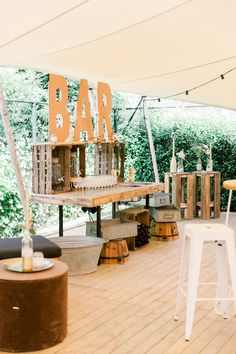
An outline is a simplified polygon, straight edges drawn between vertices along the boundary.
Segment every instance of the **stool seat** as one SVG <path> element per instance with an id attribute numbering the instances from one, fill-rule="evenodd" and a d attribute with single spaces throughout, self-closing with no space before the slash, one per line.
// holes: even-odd
<path id="1" fill-rule="evenodd" d="M 61 248 L 47 238 L 37 235 L 39 236 L 32 236 L 33 242 L 33 247 L 34 251 L 44 252 L 43 253 L 45 258 L 57 258 L 61 257 Z M 11 258 L 16 258 L 21 257 L 21 247 L 22 237 L 18 237 L 14 238 L 0 238 L 0 260 Z"/>
<path id="2" fill-rule="evenodd" d="M 223 182 L 223 188 L 230 190 L 236 190 L 236 179 L 232 180 L 228 180 Z"/>
<path id="3" fill-rule="evenodd" d="M 225 224 L 228 225 L 229 216 L 230 210 L 231 201 L 232 197 L 232 191 L 235 190 L 236 190 L 236 180 L 227 180 L 223 182 L 223 188 L 227 189 L 228 191 L 229 189 L 229 195 L 228 200 L 227 211 Z"/>
<path id="4" fill-rule="evenodd" d="M 213 300 L 221 303 L 221 313 L 225 319 L 227 318 L 228 310 L 228 300 L 233 300 L 236 309 L 236 261 L 235 250 L 234 231 L 227 226 L 219 223 L 215 224 L 206 223 L 202 224 L 185 224 L 183 243 L 181 262 L 179 282 L 176 306 L 175 320 L 178 320 L 178 316 L 183 295 L 187 300 L 185 331 L 185 339 L 189 340 L 192 330 L 193 321 L 196 301 L 203 300 Z M 199 281 L 200 267 L 204 242 L 208 242 L 210 241 L 214 241 L 216 254 L 217 272 L 218 277 L 217 282 L 217 293 L 215 297 L 211 298 L 203 298 L 197 297 L 197 293 Z M 231 281 L 233 297 L 228 297 L 227 272 L 226 253 L 228 257 L 229 271 Z M 184 290 L 184 285 L 186 273 L 187 273 L 187 291 Z"/>
<path id="5" fill-rule="evenodd" d="M 222 224 L 216 223 L 217 224 L 208 223 L 205 223 L 201 224 L 186 224 L 185 229 L 185 236 L 187 237 L 196 238 L 200 241 L 221 241 L 226 240 L 229 236 L 233 237 L 234 233 L 233 229 L 230 228 Z"/>

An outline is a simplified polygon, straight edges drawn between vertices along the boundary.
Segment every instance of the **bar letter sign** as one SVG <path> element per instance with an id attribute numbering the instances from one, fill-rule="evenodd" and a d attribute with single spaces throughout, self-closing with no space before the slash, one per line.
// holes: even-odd
<path id="1" fill-rule="evenodd" d="M 49 81 L 49 134 L 56 136 L 58 143 L 64 143 L 68 141 L 70 132 L 70 116 L 67 109 L 68 97 L 68 90 L 67 83 L 64 77 L 52 74 L 50 74 Z M 94 136 L 88 91 L 88 81 L 83 78 L 80 82 L 80 90 L 78 96 L 76 118 L 73 140 L 74 143 L 79 143 L 81 140 L 81 132 L 86 132 L 88 141 L 94 142 Z M 106 128 L 108 140 L 111 140 L 113 134 L 110 114 L 112 106 L 112 97 L 109 85 L 105 83 L 99 82 L 97 88 L 98 110 L 98 124 L 95 124 L 98 130 L 97 134 L 100 141 L 104 141 L 104 124 Z"/>

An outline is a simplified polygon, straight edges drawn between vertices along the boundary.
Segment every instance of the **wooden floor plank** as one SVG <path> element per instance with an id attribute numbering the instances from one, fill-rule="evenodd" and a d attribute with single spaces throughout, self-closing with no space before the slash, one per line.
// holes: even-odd
<path id="1" fill-rule="evenodd" d="M 173 320 L 175 308 L 181 253 L 182 239 L 163 243 L 152 239 L 148 245 L 130 253 L 128 262 L 122 265 L 100 265 L 95 273 L 79 276 L 69 277 L 68 334 L 64 341 L 54 347 L 34 353 L 61 354 L 129 354 L 158 354 L 163 353 L 170 354 L 191 353 L 216 354 L 214 353 L 227 354 L 236 353 L 236 319 L 233 315 L 233 307 L 231 303 L 229 318 L 225 320 L 214 312 L 214 304 L 205 301 L 197 304 L 195 313 L 193 331 L 189 342 L 184 341 L 185 311 L 186 306 L 184 301 L 177 322 Z M 200 281 L 215 281 L 215 264 L 214 247 L 208 243 L 204 250 Z M 211 286 L 198 288 L 200 296 L 211 296 L 215 294 L 215 288 Z"/>

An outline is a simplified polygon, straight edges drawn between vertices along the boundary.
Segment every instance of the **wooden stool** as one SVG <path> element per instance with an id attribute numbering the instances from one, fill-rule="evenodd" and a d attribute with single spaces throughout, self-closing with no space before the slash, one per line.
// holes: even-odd
<path id="1" fill-rule="evenodd" d="M 172 203 L 179 208 L 180 208 L 184 215 L 184 218 L 189 219 L 189 220 L 193 218 L 193 177 L 192 173 L 186 173 L 165 173 L 165 192 L 168 193 L 170 192 L 170 180 L 172 177 Z"/>
<path id="2" fill-rule="evenodd" d="M 227 211 L 225 224 L 227 227 L 228 223 L 229 215 L 231 202 L 232 196 L 232 191 L 235 191 L 236 189 L 236 180 L 228 180 L 223 182 L 223 188 L 228 189 L 229 191 L 228 203 L 227 207 Z"/>
<path id="3" fill-rule="evenodd" d="M 122 264 L 128 261 L 129 254 L 126 239 L 119 239 L 115 240 L 112 240 L 103 245 L 100 258 L 101 263 L 106 264 Z"/>
<path id="4" fill-rule="evenodd" d="M 158 223 L 153 222 L 156 223 L 152 225 L 151 230 L 151 235 L 154 236 L 155 236 L 156 240 L 161 241 L 170 241 L 179 239 L 178 227 L 177 226 L 176 222 L 156 222 Z"/>
<path id="5" fill-rule="evenodd" d="M 156 213 L 155 218 L 153 218 L 151 225 L 150 235 L 155 237 L 158 241 L 166 241 L 175 240 L 179 238 L 178 230 L 176 222 L 181 220 L 180 209 L 173 205 L 167 205 L 157 208 L 156 209 Z"/>
<path id="6" fill-rule="evenodd" d="M 183 243 L 179 282 L 176 305 L 175 320 L 178 320 L 180 306 L 183 296 L 185 296 L 187 300 L 185 332 L 185 339 L 188 341 L 191 335 L 196 301 L 200 301 L 204 300 L 211 301 L 215 301 L 216 305 L 219 301 L 221 304 L 221 310 L 219 313 L 223 315 L 224 318 L 227 318 L 228 310 L 228 300 L 233 300 L 235 309 L 236 309 L 236 261 L 234 235 L 233 229 L 221 224 L 202 223 L 202 224 L 185 224 Z M 216 268 L 218 275 L 217 288 L 216 297 L 198 297 L 198 290 L 200 270 L 201 260 L 203 252 L 203 247 L 205 242 L 211 242 L 215 245 L 216 255 Z M 228 285 L 227 262 L 226 262 L 228 254 L 229 274 L 231 281 L 233 293 L 233 297 L 229 296 Z M 187 291 L 185 285 L 185 279 L 187 276 Z M 206 283 L 206 284 L 212 285 L 215 283 Z"/>
<path id="7" fill-rule="evenodd" d="M 194 172 L 193 175 L 194 195 L 193 200 L 194 216 L 199 216 L 199 212 L 200 210 L 200 215 L 203 220 L 208 220 L 211 216 L 211 211 L 213 211 L 213 218 L 219 218 L 220 214 L 220 172 L 208 172 L 202 171 L 204 172 Z"/>

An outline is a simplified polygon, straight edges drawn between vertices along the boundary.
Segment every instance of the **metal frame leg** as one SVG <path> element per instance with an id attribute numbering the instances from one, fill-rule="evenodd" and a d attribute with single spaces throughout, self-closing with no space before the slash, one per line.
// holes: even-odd
<path id="1" fill-rule="evenodd" d="M 148 209 L 149 209 L 149 194 L 147 194 L 146 197 L 146 203 L 145 208 Z"/>
<path id="2" fill-rule="evenodd" d="M 216 255 L 218 279 L 218 291 L 217 298 L 220 298 L 225 300 L 220 300 L 221 306 L 221 312 L 219 312 L 220 315 L 221 313 L 226 320 L 228 313 L 228 303 L 227 298 L 228 294 L 227 281 L 227 268 L 226 255 L 226 251 L 225 242 L 216 242 L 215 245 L 216 251 Z"/>
<path id="3" fill-rule="evenodd" d="M 62 237 L 63 235 L 63 205 L 59 205 L 59 236 Z"/>
<path id="4" fill-rule="evenodd" d="M 112 203 L 112 218 L 115 218 L 116 216 L 116 203 Z"/>
<path id="5" fill-rule="evenodd" d="M 97 206 L 97 237 L 101 237 L 100 238 L 102 237 L 101 232 L 101 207 L 99 206 Z"/>
<path id="6" fill-rule="evenodd" d="M 232 190 L 230 190 L 229 193 L 228 202 L 227 211 L 225 225 L 228 226 L 228 222 L 229 218 L 230 208 L 232 196 Z"/>

